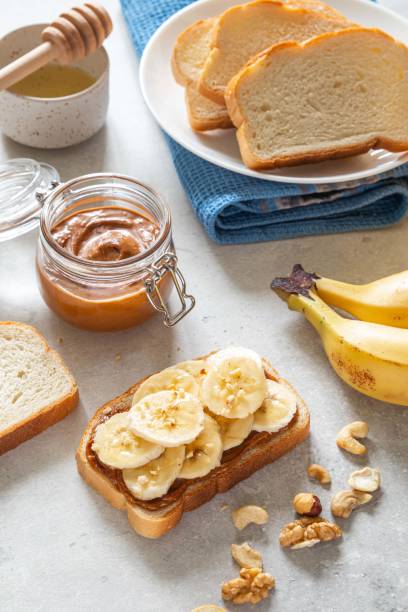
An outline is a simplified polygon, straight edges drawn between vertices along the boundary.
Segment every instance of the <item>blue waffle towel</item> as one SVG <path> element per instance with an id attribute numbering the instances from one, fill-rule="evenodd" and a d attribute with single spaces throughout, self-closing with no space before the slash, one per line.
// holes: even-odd
<path id="1" fill-rule="evenodd" d="M 331 185 L 305 185 L 271 182 L 240 175 L 220 168 L 195 156 L 169 138 L 167 139 L 178 175 L 197 215 L 211 239 L 222 244 L 247 243 L 312 235 L 373 229 L 391 225 L 401 220 L 408 210 L 408 163 L 384 174 L 357 182 Z M 121 0 L 123 10 L 136 50 L 140 56 L 149 39 L 159 25 L 175 12 L 190 4 L 192 0 Z"/>

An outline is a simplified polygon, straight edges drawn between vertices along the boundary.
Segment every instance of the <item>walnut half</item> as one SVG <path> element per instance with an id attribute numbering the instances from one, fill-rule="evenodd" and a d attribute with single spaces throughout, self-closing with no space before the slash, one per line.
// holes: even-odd
<path id="1" fill-rule="evenodd" d="M 258 568 L 244 568 L 240 570 L 240 577 L 227 582 L 222 585 L 222 596 L 224 600 L 231 601 L 235 604 L 255 604 L 268 597 L 270 590 L 275 587 L 275 579 L 269 574 L 264 572 Z"/>
<path id="2" fill-rule="evenodd" d="M 312 546 L 320 542 L 333 540 L 342 537 L 342 531 L 338 525 L 330 522 L 326 519 L 322 517 L 307 517 L 292 522 L 283 527 L 280 533 L 279 540 L 281 546 L 295 549 Z"/>

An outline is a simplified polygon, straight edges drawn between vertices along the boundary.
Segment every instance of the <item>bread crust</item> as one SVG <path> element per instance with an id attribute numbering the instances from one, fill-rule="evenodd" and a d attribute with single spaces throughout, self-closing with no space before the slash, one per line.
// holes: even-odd
<path id="1" fill-rule="evenodd" d="M 245 134 L 246 124 L 245 115 L 239 104 L 238 91 L 243 79 L 262 64 L 264 60 L 268 59 L 285 48 L 294 48 L 301 49 L 319 44 L 322 40 L 344 36 L 351 32 L 373 32 L 403 47 L 404 45 L 379 29 L 353 26 L 339 31 L 324 33 L 303 42 L 289 41 L 276 44 L 252 58 L 242 70 L 232 78 L 228 86 L 225 98 L 229 114 L 237 130 L 237 138 L 242 158 L 245 164 L 250 168 L 256 170 L 263 170 L 318 162 L 333 159 L 343 158 L 365 153 L 374 148 L 382 148 L 394 152 L 402 152 L 408 150 L 408 141 L 395 141 L 384 136 L 369 138 L 365 142 L 341 147 L 326 148 L 312 152 L 283 156 L 279 156 L 269 159 L 257 157 L 249 144 Z"/>
<path id="2" fill-rule="evenodd" d="M 163 509 L 155 511 L 146 510 L 135 504 L 130 503 L 105 474 L 93 468 L 87 460 L 86 448 L 96 420 L 101 413 L 118 406 L 131 405 L 132 397 L 143 380 L 133 386 L 125 392 L 100 408 L 88 423 L 80 442 L 76 455 L 78 470 L 85 481 L 108 501 L 113 507 L 127 512 L 129 522 L 136 532 L 147 538 L 159 538 L 175 527 L 182 517 L 183 513 L 195 509 L 210 500 L 218 493 L 227 491 L 237 483 L 247 478 L 259 469 L 290 451 L 308 436 L 310 426 L 308 410 L 303 400 L 292 386 L 278 375 L 266 359 L 263 360 L 266 375 L 271 379 L 279 381 L 293 391 L 297 398 L 297 415 L 286 428 L 277 433 L 266 436 L 267 440 L 260 442 L 254 447 L 246 448 L 229 462 L 212 471 L 205 477 L 191 481 L 177 501 Z"/>
<path id="3" fill-rule="evenodd" d="M 222 35 L 222 27 L 225 21 L 232 13 L 258 5 L 262 4 L 279 6 L 289 11 L 295 11 L 299 13 L 307 13 L 314 12 L 323 19 L 330 20 L 336 19 L 340 23 L 349 24 L 351 27 L 351 22 L 344 16 L 333 8 L 318 0 L 252 0 L 252 2 L 241 4 L 231 7 L 222 13 L 214 25 L 212 32 L 211 50 L 203 68 L 198 84 L 198 88 L 200 93 L 209 99 L 220 104 L 225 103 L 225 87 L 217 88 L 210 87 L 206 80 L 206 69 L 212 64 L 214 60 L 220 52 L 220 48 Z"/>
<path id="4" fill-rule="evenodd" d="M 37 335 L 44 347 L 46 353 L 51 354 L 60 364 L 72 384 L 72 391 L 59 400 L 40 410 L 19 422 L 14 424 L 0 432 L 0 455 L 16 447 L 25 441 L 35 436 L 64 418 L 77 406 L 79 398 L 78 388 L 76 383 L 70 372 L 58 352 L 51 348 L 44 337 L 35 327 L 22 323 L 10 321 L 1 321 L 0 326 L 11 326 L 29 329 Z"/>

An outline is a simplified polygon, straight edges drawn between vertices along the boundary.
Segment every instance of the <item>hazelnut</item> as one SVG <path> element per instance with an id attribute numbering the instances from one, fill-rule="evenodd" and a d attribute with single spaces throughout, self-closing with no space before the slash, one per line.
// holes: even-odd
<path id="1" fill-rule="evenodd" d="M 298 514 L 311 517 L 315 517 L 321 514 L 322 508 L 321 503 L 318 497 L 310 493 L 300 493 L 295 496 L 293 501 L 293 505 L 295 510 Z"/>

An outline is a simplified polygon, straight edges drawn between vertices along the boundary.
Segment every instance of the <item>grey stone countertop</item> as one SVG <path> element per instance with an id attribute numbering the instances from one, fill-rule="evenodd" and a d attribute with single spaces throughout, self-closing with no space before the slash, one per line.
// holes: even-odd
<path id="1" fill-rule="evenodd" d="M 408 411 L 367 398 L 347 387 L 331 370 L 314 329 L 299 315 L 291 312 L 268 289 L 272 277 L 287 273 L 296 261 L 324 275 L 353 282 L 365 282 L 407 268 L 408 219 L 392 228 L 379 231 L 315 237 L 253 245 L 221 247 L 208 241 L 181 188 L 162 135 L 143 103 L 137 82 L 137 63 L 117 0 L 104 0 L 117 26 L 107 45 L 112 64 L 111 103 L 106 127 L 88 143 L 62 151 L 39 151 L 20 146 L 4 138 L 0 139 L 0 159 L 29 156 L 55 164 L 64 179 L 95 171 L 116 171 L 133 175 L 159 189 L 169 203 L 174 214 L 174 234 L 181 265 L 198 303 L 195 311 L 172 331 L 164 329 L 157 318 L 131 331 L 110 334 L 82 332 L 64 323 L 44 305 L 38 291 L 34 268 L 36 232 L 0 245 L 0 318 L 23 321 L 37 326 L 61 353 L 77 378 L 81 396 L 79 408 L 57 425 L 0 458 L 0 609 L 4 612 L 186 612 L 203 603 L 221 604 L 220 583 L 238 575 L 230 554 L 230 543 L 247 540 L 263 553 L 265 568 L 276 577 L 277 587 L 268 600 L 253 609 L 281 612 L 402 612 L 408 610 L 408 443 Z M 297 449 L 185 517 L 177 528 L 161 540 L 145 540 L 131 530 L 125 514 L 114 509 L 83 482 L 76 470 L 74 454 L 83 429 L 96 408 L 150 372 L 232 343 L 250 347 L 269 358 L 278 371 L 295 385 L 311 409 L 311 437 Z M 282 550 L 277 542 L 280 528 L 295 517 L 290 503 L 295 493 L 310 489 L 320 496 L 327 516 L 331 493 L 343 488 L 351 470 L 366 463 L 382 470 L 383 487 L 375 502 L 355 512 L 349 520 L 338 520 L 344 530 L 343 540 L 298 551 Z M 29 22 L 51 20 L 60 9 L 71 6 L 71 0 L 20 0 L 13 2 L 1 0 L 0 35 Z M 336 448 L 335 437 L 342 425 L 357 419 L 369 422 L 368 459 L 356 459 Z M 270 524 L 237 532 L 231 521 L 230 510 L 251 502 L 268 508 Z M 309 483 L 305 471 L 311 461 L 325 464 L 334 476 L 331 490 Z M 386 4 L 408 16 L 406 0 L 391 0 Z"/>

